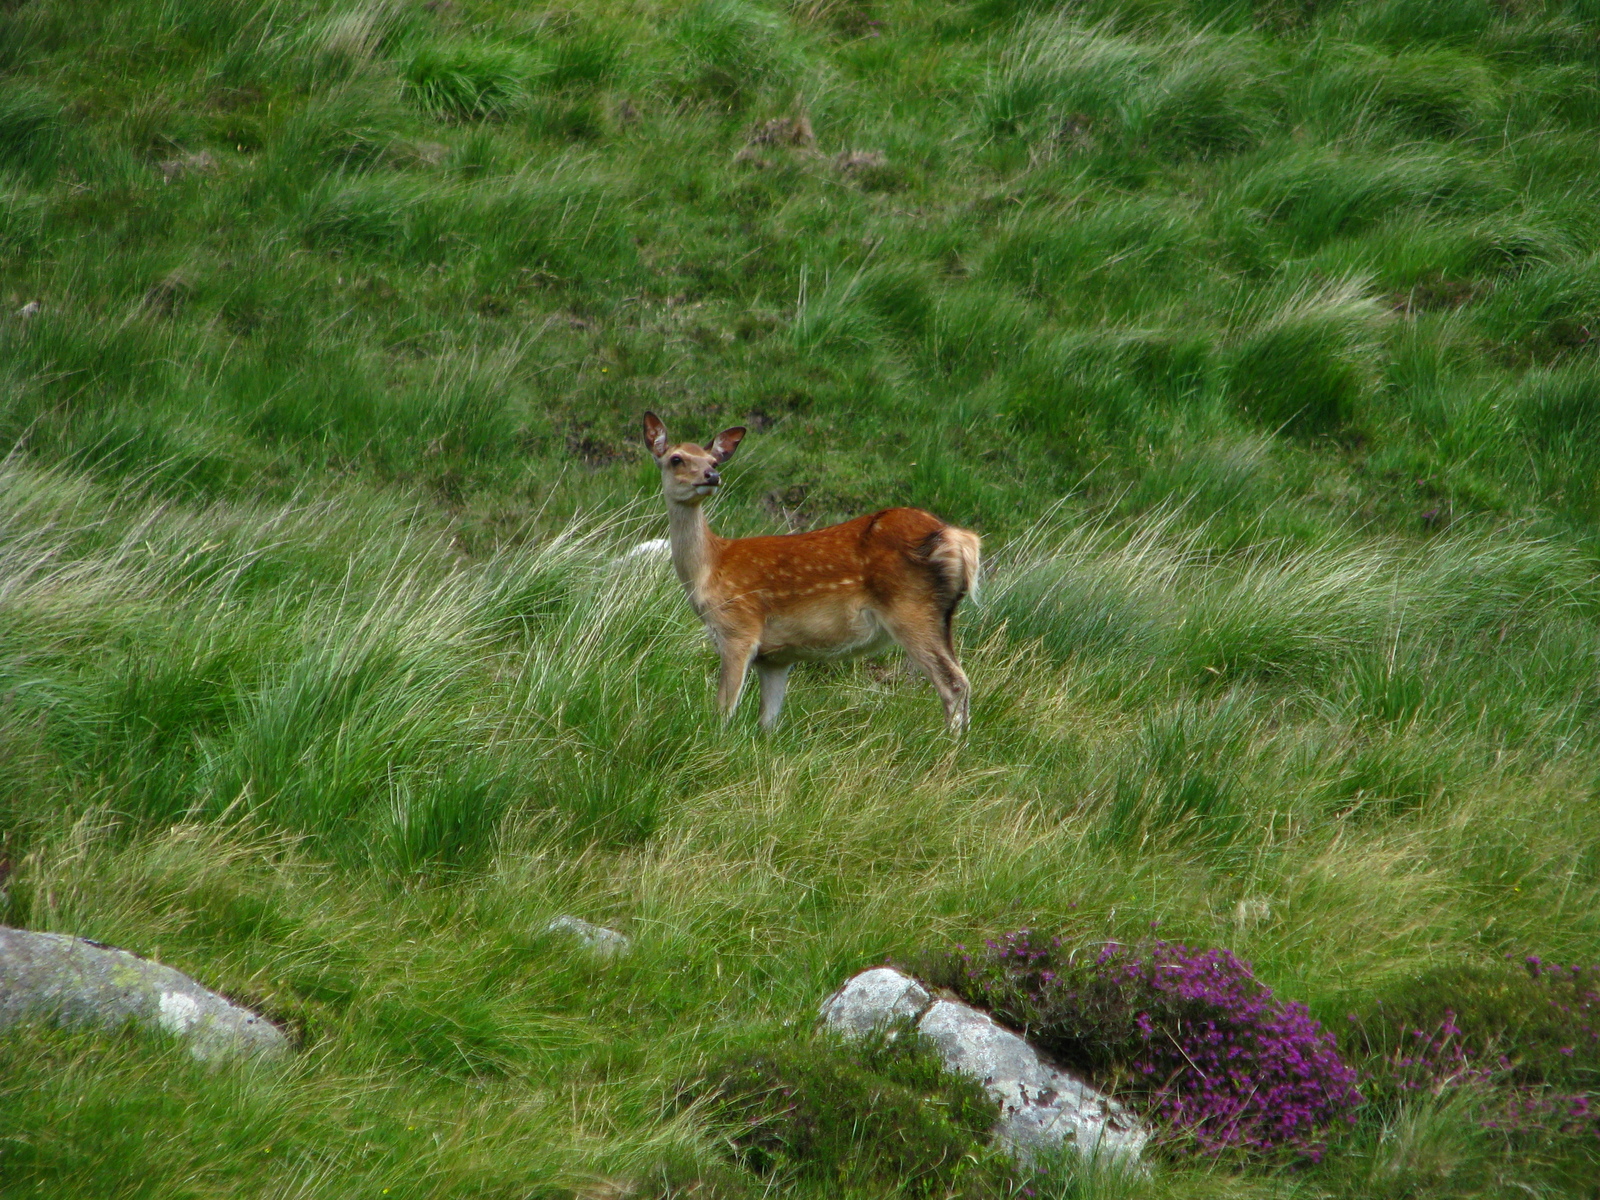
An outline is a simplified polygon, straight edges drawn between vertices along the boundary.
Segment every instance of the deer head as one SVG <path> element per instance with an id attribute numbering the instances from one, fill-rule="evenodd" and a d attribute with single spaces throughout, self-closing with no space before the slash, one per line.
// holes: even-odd
<path id="1" fill-rule="evenodd" d="M 746 432 L 745 427 L 732 427 L 717 434 L 708 448 L 690 443 L 671 444 L 665 426 L 653 412 L 644 414 L 644 439 L 661 472 L 663 494 L 669 502 L 684 505 L 697 505 L 720 485 L 719 467 L 732 456 Z"/>

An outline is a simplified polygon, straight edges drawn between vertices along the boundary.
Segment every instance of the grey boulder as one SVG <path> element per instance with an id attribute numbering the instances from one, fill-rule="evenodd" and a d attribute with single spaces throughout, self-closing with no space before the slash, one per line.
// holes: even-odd
<path id="1" fill-rule="evenodd" d="M 998 1025 L 987 1013 L 957 1002 L 937 1000 L 918 1023 L 919 1031 L 935 1045 L 948 1068 L 979 1078 L 1003 1112 L 997 1133 L 1000 1141 L 1024 1158 L 1068 1144 L 1086 1155 L 1137 1159 L 1149 1135 L 1130 1112 L 1069 1072 L 1044 1060 L 1025 1039 Z"/>
<path id="2" fill-rule="evenodd" d="M 856 975 L 822 1004 L 821 1013 L 824 1023 L 846 1036 L 859 1037 L 899 1019 L 917 1020 L 933 1003 L 933 997 L 917 980 L 891 968 L 875 968 Z"/>
<path id="3" fill-rule="evenodd" d="M 59 934 L 0 927 L 0 1030 L 28 1021 L 49 1020 L 65 1025 L 116 1028 L 131 1021 L 144 1028 L 157 1029 L 185 1038 L 194 1057 L 209 1060 L 255 1054 L 276 1056 L 289 1047 L 283 1032 L 261 1016 L 231 1003 L 174 969 L 86 939 Z"/>
<path id="4" fill-rule="evenodd" d="M 610 958 L 622 956 L 631 950 L 631 940 L 624 934 L 570 915 L 561 915 L 551 920 L 545 927 L 545 933 L 569 936 L 598 958 Z"/>
<path id="5" fill-rule="evenodd" d="M 920 982 L 891 968 L 876 968 L 853 977 L 821 1005 L 823 1023 L 845 1036 L 856 1037 L 899 1020 L 910 1020 L 937 1051 L 947 1068 L 978 1080 L 1001 1110 L 995 1139 L 1021 1161 L 1028 1162 L 1066 1146 L 1090 1157 L 1135 1165 L 1150 1134 L 1133 1114 L 1068 1071 L 1046 1060 L 1023 1038 L 997 1024 L 986 1012 L 958 1002 L 934 998 Z"/>

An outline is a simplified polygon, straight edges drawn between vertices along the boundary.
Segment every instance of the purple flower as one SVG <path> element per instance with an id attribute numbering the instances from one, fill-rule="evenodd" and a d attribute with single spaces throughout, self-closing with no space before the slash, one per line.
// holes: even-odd
<path id="1" fill-rule="evenodd" d="M 976 982 L 968 998 L 984 1004 L 1064 1058 L 1116 1078 L 1125 1094 L 1165 1121 L 1174 1136 L 1212 1154 L 1238 1150 L 1268 1153 L 1288 1150 L 1316 1160 L 1329 1127 L 1350 1122 L 1353 1109 L 1362 1102 L 1354 1071 L 1340 1059 L 1333 1039 L 1301 1004 L 1279 1000 L 1253 976 L 1250 966 L 1225 949 L 1199 950 L 1153 938 L 1134 946 L 1106 942 L 1087 963 L 1059 953 L 1061 939 L 1038 943 L 1023 929 L 1007 937 L 970 976 Z"/>

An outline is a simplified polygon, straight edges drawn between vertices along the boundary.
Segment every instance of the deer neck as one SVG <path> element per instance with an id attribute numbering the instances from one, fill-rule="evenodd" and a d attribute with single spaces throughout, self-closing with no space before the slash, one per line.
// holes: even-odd
<path id="1" fill-rule="evenodd" d="M 703 600 L 705 589 L 713 569 L 718 539 L 711 531 L 701 503 L 684 504 L 669 500 L 669 539 L 674 567 L 691 600 L 698 608 Z"/>

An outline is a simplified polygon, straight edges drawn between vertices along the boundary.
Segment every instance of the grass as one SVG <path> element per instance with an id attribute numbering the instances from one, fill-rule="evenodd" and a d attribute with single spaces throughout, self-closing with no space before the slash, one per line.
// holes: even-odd
<path id="1" fill-rule="evenodd" d="M 30 0 L 0 14 L 0 855 L 15 862 L 1 919 L 151 953 L 288 1025 L 301 1049 L 284 1068 L 201 1068 L 158 1038 L 32 1029 L 0 1037 L 0 1190 L 9 1196 L 882 1196 L 884 1163 L 917 1162 L 915 1120 L 879 1163 L 851 1123 L 839 1161 L 763 1175 L 740 1158 L 726 1112 L 682 1099 L 711 1067 L 771 1051 L 806 1064 L 815 1004 L 854 969 L 1029 925 L 1229 947 L 1333 1028 L 1437 980 L 1488 978 L 1508 954 L 1596 962 L 1597 613 L 1595 12 L 1582 4 L 1097 2 L 576 4 Z M 879 663 L 798 672 L 778 734 L 713 718 L 713 658 L 666 565 L 623 553 L 662 526 L 635 425 L 649 407 L 690 438 L 736 422 L 753 427 L 714 516 L 724 533 L 805 527 L 904 502 L 983 532 L 991 575 L 962 628 L 975 725 L 960 744 L 942 735 L 930 691 Z M 1588 1196 L 1596 1163 L 1589 1140 L 1484 1129 L 1485 1097 L 1450 1092 L 1376 1101 L 1319 1166 L 1290 1170 L 1165 1160 L 1139 1179 L 1059 1162 L 1029 1185 L 1044 1196 Z M 598 963 L 542 931 L 562 911 L 627 931 L 634 955 Z M 870 1073 L 842 1058 L 830 1070 L 871 1094 Z"/>

